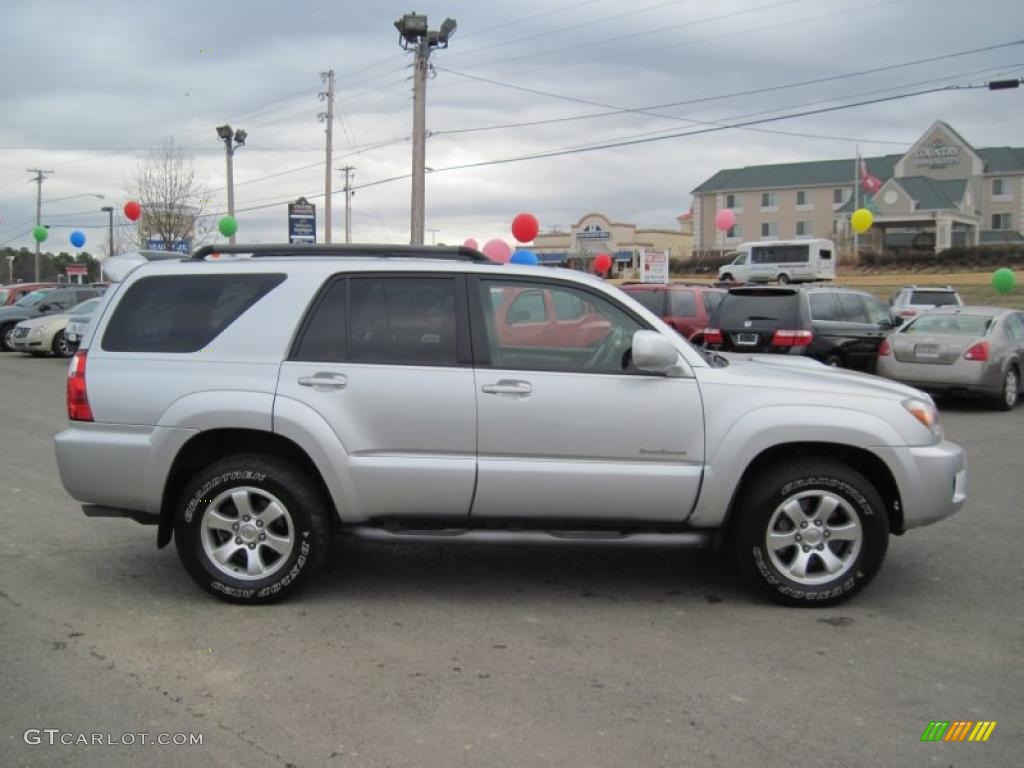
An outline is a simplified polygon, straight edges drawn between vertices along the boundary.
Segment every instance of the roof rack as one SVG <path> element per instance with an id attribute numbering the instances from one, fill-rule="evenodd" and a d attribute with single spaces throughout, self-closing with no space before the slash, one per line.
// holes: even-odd
<path id="1" fill-rule="evenodd" d="M 256 245 L 234 244 L 204 245 L 191 253 L 185 260 L 190 261 L 200 261 L 213 254 L 250 254 L 254 257 L 338 257 L 361 258 L 369 257 L 382 258 L 432 259 L 486 263 L 495 263 L 478 251 L 462 246 L 427 246 L 364 244 L 260 244 Z"/>

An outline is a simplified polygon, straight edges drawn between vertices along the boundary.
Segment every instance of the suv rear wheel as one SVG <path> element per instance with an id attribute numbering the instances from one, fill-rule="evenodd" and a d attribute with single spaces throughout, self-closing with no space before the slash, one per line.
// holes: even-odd
<path id="1" fill-rule="evenodd" d="M 312 479 L 293 465 L 276 457 L 252 454 L 224 458 L 196 474 L 180 500 L 175 519 L 175 541 L 180 558 L 193 579 L 207 591 L 232 603 L 263 603 L 281 599 L 309 580 L 324 562 L 330 542 L 329 505 Z"/>
<path id="2" fill-rule="evenodd" d="M 885 505 L 875 488 L 859 472 L 833 460 L 798 460 L 771 466 L 747 483 L 737 503 L 737 517 L 733 530 L 734 553 L 739 569 L 752 585 L 773 601 L 796 606 L 821 606 L 837 603 L 860 591 L 878 572 L 888 547 L 888 523 Z"/>
<path id="3" fill-rule="evenodd" d="M 788 285 L 791 281 L 790 277 L 786 273 L 782 273 L 777 277 L 779 285 Z"/>

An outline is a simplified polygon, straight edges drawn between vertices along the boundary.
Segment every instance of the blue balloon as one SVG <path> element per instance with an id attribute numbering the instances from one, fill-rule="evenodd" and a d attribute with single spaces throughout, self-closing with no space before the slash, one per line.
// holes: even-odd
<path id="1" fill-rule="evenodd" d="M 77 248 L 80 248 L 86 244 L 86 236 L 81 230 L 74 230 L 70 236 L 70 241 L 73 246 Z"/>
<path id="2" fill-rule="evenodd" d="M 534 266 L 538 265 L 538 258 L 534 252 L 524 249 L 518 249 L 511 255 L 510 263 L 522 265 Z"/>

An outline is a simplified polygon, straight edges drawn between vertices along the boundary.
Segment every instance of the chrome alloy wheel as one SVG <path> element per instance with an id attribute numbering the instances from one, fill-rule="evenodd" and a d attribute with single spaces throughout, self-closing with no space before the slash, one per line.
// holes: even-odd
<path id="1" fill-rule="evenodd" d="M 1004 381 L 1004 398 L 1007 406 L 1011 408 L 1016 404 L 1019 390 L 1019 382 L 1017 372 L 1012 368 L 1008 371 Z"/>
<path id="2" fill-rule="evenodd" d="M 864 533 L 859 518 L 850 503 L 840 496 L 825 490 L 812 490 L 792 495 L 776 508 L 768 524 L 765 541 L 769 558 L 776 569 L 792 581 L 808 586 L 819 585 L 837 580 L 851 568 L 861 549 Z"/>
<path id="3" fill-rule="evenodd" d="M 283 503 L 267 491 L 256 487 L 243 486 L 233 488 L 218 495 L 204 511 L 201 523 L 201 537 L 204 550 L 213 566 L 226 575 L 238 580 L 255 580 L 268 577 L 285 565 L 295 546 L 295 527 L 290 514 Z"/>

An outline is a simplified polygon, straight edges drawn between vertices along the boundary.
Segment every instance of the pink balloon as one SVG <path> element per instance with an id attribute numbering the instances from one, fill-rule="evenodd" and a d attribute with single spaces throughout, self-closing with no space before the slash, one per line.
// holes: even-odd
<path id="1" fill-rule="evenodd" d="M 506 242 L 500 239 L 493 239 L 486 242 L 481 251 L 492 261 L 503 264 L 508 262 L 512 254 L 512 249 Z"/>
<path id="2" fill-rule="evenodd" d="M 476 239 L 472 238 L 467 238 L 464 242 L 462 246 L 476 250 L 479 250 L 479 245 Z"/>
<path id="3" fill-rule="evenodd" d="M 716 213 L 714 220 L 715 226 L 719 231 L 726 231 L 734 226 L 736 222 L 736 217 L 735 212 L 731 209 L 722 209 Z"/>

